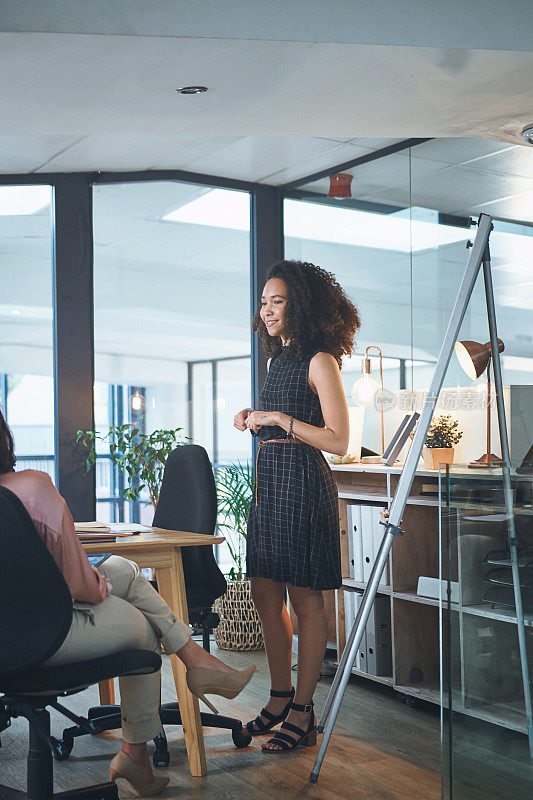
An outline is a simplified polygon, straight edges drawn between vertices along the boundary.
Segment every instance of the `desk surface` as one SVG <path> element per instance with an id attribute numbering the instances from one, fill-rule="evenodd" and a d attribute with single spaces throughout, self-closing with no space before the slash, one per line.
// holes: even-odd
<path id="1" fill-rule="evenodd" d="M 171 546 L 181 547 L 194 546 L 211 546 L 225 541 L 224 537 L 217 537 L 212 535 L 191 533 L 182 531 L 172 531 L 154 527 L 152 530 L 129 536 L 120 537 L 116 542 L 107 541 L 86 543 L 82 541 L 83 548 L 87 553 L 91 554 L 106 552 L 112 552 L 116 553 L 134 547 L 140 547 L 156 551 L 163 550 Z"/>

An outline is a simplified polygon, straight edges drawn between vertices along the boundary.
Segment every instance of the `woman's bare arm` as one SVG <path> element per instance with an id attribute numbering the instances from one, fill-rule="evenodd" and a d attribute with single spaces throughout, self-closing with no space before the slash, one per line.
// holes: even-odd
<path id="1" fill-rule="evenodd" d="M 309 382 L 319 397 L 325 424 L 324 428 L 315 427 L 294 418 L 292 431 L 296 438 L 326 452 L 343 455 L 347 452 L 349 436 L 349 422 L 347 404 L 338 364 L 333 356 L 327 353 L 319 352 L 311 360 L 309 370 Z M 285 430 L 289 431 L 290 419 L 289 415 L 278 412 L 277 424 Z"/>

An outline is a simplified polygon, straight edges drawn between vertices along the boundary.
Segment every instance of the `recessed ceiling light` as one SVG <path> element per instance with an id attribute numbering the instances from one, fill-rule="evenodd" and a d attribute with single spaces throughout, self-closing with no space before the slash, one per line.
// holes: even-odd
<path id="1" fill-rule="evenodd" d="M 176 92 L 187 95 L 191 94 L 195 94 L 204 93 L 208 91 L 208 87 L 204 86 L 188 86 L 182 87 L 177 89 Z"/>
<path id="2" fill-rule="evenodd" d="M 523 140 L 527 143 L 533 145 L 533 124 L 528 124 L 523 130 L 521 135 Z"/>

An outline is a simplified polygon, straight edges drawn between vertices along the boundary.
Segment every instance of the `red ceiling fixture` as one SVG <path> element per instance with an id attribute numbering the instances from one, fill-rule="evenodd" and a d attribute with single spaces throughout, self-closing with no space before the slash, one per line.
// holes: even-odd
<path id="1" fill-rule="evenodd" d="M 335 173 L 330 176 L 330 188 L 327 196 L 336 199 L 346 199 L 352 197 L 351 190 L 351 184 L 353 177 L 350 173 Z"/>

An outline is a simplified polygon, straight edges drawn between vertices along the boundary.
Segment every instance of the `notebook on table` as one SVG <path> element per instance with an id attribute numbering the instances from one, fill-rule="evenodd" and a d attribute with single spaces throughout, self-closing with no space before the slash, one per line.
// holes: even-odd
<path id="1" fill-rule="evenodd" d="M 153 530 L 152 528 L 136 523 L 112 523 L 106 524 L 96 521 L 88 522 L 74 522 L 76 532 L 81 541 L 86 543 L 103 542 L 115 542 L 119 538 L 128 537 Z"/>

